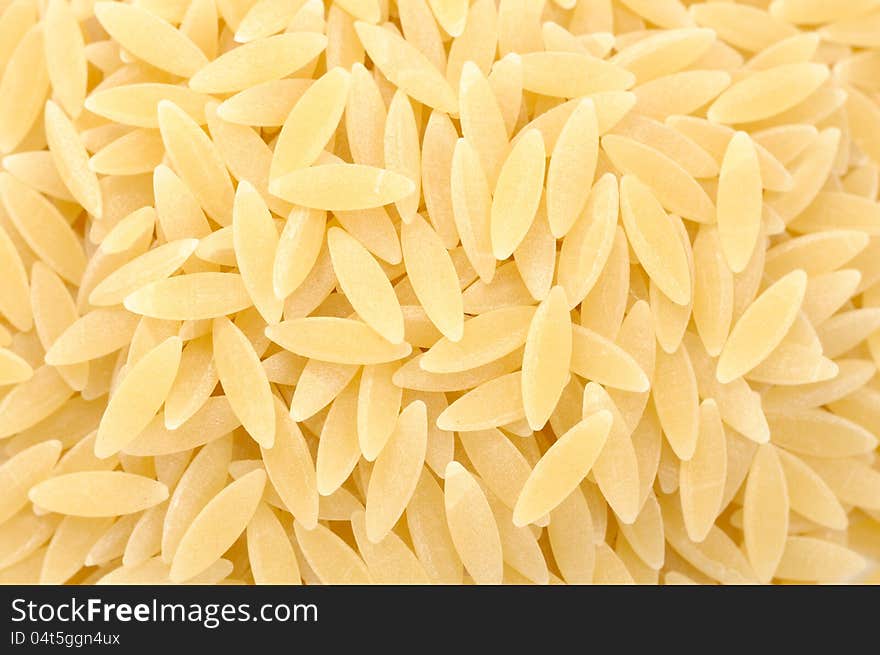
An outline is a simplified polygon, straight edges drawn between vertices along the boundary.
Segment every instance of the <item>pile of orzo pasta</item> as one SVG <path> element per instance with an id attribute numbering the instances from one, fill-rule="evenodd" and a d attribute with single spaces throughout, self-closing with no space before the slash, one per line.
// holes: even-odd
<path id="1" fill-rule="evenodd" d="M 880 0 L 325 0 L 0 0 L 0 583 L 448 583 L 822 583 L 880 580 L 880 375 Z"/>

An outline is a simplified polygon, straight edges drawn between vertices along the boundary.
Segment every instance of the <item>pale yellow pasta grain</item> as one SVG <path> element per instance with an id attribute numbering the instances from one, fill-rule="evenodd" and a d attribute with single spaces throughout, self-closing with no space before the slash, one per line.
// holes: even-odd
<path id="1" fill-rule="evenodd" d="M 678 72 L 699 59 L 710 47 L 716 39 L 715 33 L 708 29 L 700 29 L 685 27 L 680 29 L 666 30 L 648 36 L 620 50 L 613 58 L 613 62 L 634 74 L 638 83 L 643 83 L 662 76 Z"/>
<path id="2" fill-rule="evenodd" d="M 520 115 L 523 95 L 521 58 L 516 53 L 510 53 L 501 59 L 492 64 L 488 79 L 497 98 L 502 98 L 501 108 L 509 136 L 513 133 Z M 495 51 L 495 34 L 485 40 Z M 453 50 L 450 55 L 450 62 L 454 61 L 452 55 Z M 495 21 L 497 17 L 494 13 L 491 18 Z M 449 72 L 453 71 L 451 62 Z M 475 7 L 482 3 L 475 3 Z"/>
<path id="3" fill-rule="evenodd" d="M 7 173 L 0 173 L 0 198 L 13 225 L 27 244 L 42 260 L 67 281 L 78 284 L 82 278 L 86 265 L 85 253 L 75 233 L 63 216 L 53 204 L 43 196 Z"/>
<path id="4" fill-rule="evenodd" d="M 29 297 L 30 293 L 27 273 L 15 246 L 4 227 L 0 225 L 0 268 L 6 283 L 0 287 L 0 310 L 8 321 L 18 329 L 29 330 L 33 324 L 33 319 Z"/>
<path id="5" fill-rule="evenodd" d="M 299 584 L 301 579 L 297 560 L 291 543 L 279 519 L 265 503 L 260 503 L 257 508 L 246 529 L 248 552 L 248 557 L 256 584 Z"/>
<path id="6" fill-rule="evenodd" d="M 447 468 L 445 474 L 444 500 L 447 522 L 453 543 L 467 571 L 477 584 L 500 584 L 503 573 L 503 557 L 501 540 L 495 520 L 485 495 L 474 477 L 457 462 L 451 462 Z"/>
<path id="7" fill-rule="evenodd" d="M 794 321 L 800 308 L 805 293 L 807 277 L 803 270 L 794 270 L 766 289 L 746 310 L 733 327 L 718 360 L 717 375 L 719 382 L 727 383 L 746 373 L 764 360 L 782 340 Z"/>
<path id="8" fill-rule="evenodd" d="M 450 341 L 456 342 L 462 339 L 464 326 L 462 297 L 454 264 L 440 237 L 421 216 L 416 214 L 410 221 L 401 227 L 401 244 L 403 257 L 413 289 L 432 322 Z"/>
<path id="9" fill-rule="evenodd" d="M 123 265 L 105 278 L 93 289 L 89 296 L 89 303 L 95 306 L 113 306 L 123 301 L 125 297 L 145 284 L 167 278 L 183 266 L 195 250 L 199 241 L 195 239 L 180 239 L 157 247 Z"/>
<path id="10" fill-rule="evenodd" d="M 455 549 L 446 519 L 446 512 L 444 504 L 444 492 L 427 470 L 423 470 L 418 483 L 406 510 L 406 519 L 415 553 L 431 580 L 441 584 L 462 584 L 463 566 Z"/>
<path id="11" fill-rule="evenodd" d="M 492 429 L 487 431 L 462 432 L 459 436 L 468 458 L 487 486 L 508 508 L 513 509 L 525 482 L 531 472 L 531 467 L 528 462 L 504 433 L 499 430 Z"/>
<path id="12" fill-rule="evenodd" d="M 426 126 L 422 141 L 422 156 L 421 163 L 422 189 L 428 218 L 447 248 L 454 247 L 458 242 L 458 235 L 453 213 L 451 182 L 452 159 L 458 136 L 457 132 L 448 116 L 438 111 L 432 111 Z"/>
<path id="13" fill-rule="evenodd" d="M 3 167 L 13 175 L 36 190 L 62 200 L 72 201 L 73 197 L 64 185 L 53 162 L 51 153 L 44 151 L 30 151 L 16 153 L 2 158 Z"/>
<path id="14" fill-rule="evenodd" d="M 663 153 L 628 137 L 613 134 L 602 137 L 602 148 L 616 168 L 626 175 L 636 176 L 642 182 L 648 186 L 667 211 L 677 214 L 686 219 L 702 223 L 712 223 L 715 219 L 715 208 L 711 200 L 699 184 L 680 165 Z"/>
<path id="15" fill-rule="evenodd" d="M 389 104 L 383 139 L 384 164 L 387 169 L 408 178 L 413 184 L 413 192 L 394 203 L 405 224 L 409 222 L 418 209 L 420 202 L 420 176 L 421 162 L 419 129 L 411 102 L 406 94 L 397 90 Z"/>
<path id="16" fill-rule="evenodd" d="M 0 438 L 9 437 L 40 422 L 61 407 L 74 392 L 51 365 L 37 367 L 30 378 L 14 386 L 0 401 Z"/>
<path id="17" fill-rule="evenodd" d="M 656 340 L 649 337 L 654 334 L 650 309 L 644 301 L 638 301 L 630 309 L 623 321 L 615 342 L 632 357 L 643 371 L 649 382 L 653 378 L 656 356 Z M 613 388 L 608 392 L 623 415 L 627 425 L 631 427 L 641 423 L 643 418 L 652 424 L 654 416 L 644 415 L 648 401 L 648 389 L 643 385 L 644 391 L 627 391 Z M 648 432 L 652 432 L 655 426 L 652 425 Z M 653 437 L 648 437 L 649 442 L 653 442 Z M 644 483 L 647 477 L 642 477 Z"/>
<path id="18" fill-rule="evenodd" d="M 483 430 L 508 424 L 525 417 L 525 410 L 523 406 L 521 372 L 515 372 L 495 378 L 481 384 L 462 396 L 450 405 L 437 419 L 437 424 L 441 429 L 462 431 Z"/>
<path id="19" fill-rule="evenodd" d="M 532 318 L 526 340 L 523 357 L 522 384 L 523 405 L 527 421 L 533 430 L 542 428 L 550 416 L 568 380 L 572 354 L 571 323 L 564 290 L 557 285 L 538 307 Z"/>
<path id="20" fill-rule="evenodd" d="M 495 260 L 491 229 L 491 209 L 493 205 L 490 188 L 476 152 L 466 139 L 461 138 L 456 141 L 452 159 L 450 178 L 451 202 L 455 226 L 468 260 L 484 282 L 490 283 L 495 273 Z"/>
<path id="21" fill-rule="evenodd" d="M 521 55 L 523 82 L 523 88 L 536 93 L 565 98 L 573 98 L 602 91 L 626 90 L 634 84 L 635 78 L 631 73 L 607 61 L 584 54 L 557 52 L 531 52 Z"/>
<path id="22" fill-rule="evenodd" d="M 665 538 L 662 513 L 654 493 L 650 492 L 636 520 L 631 524 L 619 523 L 620 533 L 627 544 L 633 551 L 640 563 L 656 571 L 663 567 L 665 560 Z M 621 544 L 619 540 L 616 548 L 620 551 Z M 635 566 L 628 565 L 629 569 L 635 571 Z"/>
<path id="23" fill-rule="evenodd" d="M 690 300 L 692 292 L 686 254 L 681 243 L 670 228 L 670 220 L 649 188 L 635 177 L 627 175 L 621 179 L 621 211 L 628 238 L 641 263 L 651 277 L 669 298 L 678 304 L 687 304 Z"/>
<path id="24" fill-rule="evenodd" d="M 536 465 L 523 487 L 514 509 L 514 523 L 519 526 L 527 525 L 549 512 L 568 497 L 590 470 L 601 452 L 611 429 L 612 417 L 610 412 L 602 410 L 585 418 L 560 437 Z"/>
<path id="25" fill-rule="evenodd" d="M 0 51 L 0 68 L 5 68 L 14 49 L 26 32 L 38 21 L 38 8 L 26 0 L 18 0 L 4 4 L 0 20 L 0 28 L 3 34 L 3 45 Z"/>
<path id="26" fill-rule="evenodd" d="M 446 66 L 446 52 L 443 47 L 443 38 L 440 31 L 441 29 L 431 13 L 431 8 L 426 0 L 402 0 L 397 6 L 397 12 L 400 19 L 400 28 L 404 38 L 415 46 L 438 70 L 443 71 Z"/>
<path id="27" fill-rule="evenodd" d="M 287 115 L 276 143 L 269 175 L 272 180 L 314 163 L 335 131 L 344 110 L 349 91 L 349 74 L 341 68 L 334 68 L 308 87 L 300 96 Z"/>
<path id="28" fill-rule="evenodd" d="M 102 535 L 111 525 L 112 519 L 108 517 L 94 518 L 71 516 L 66 516 L 59 525 L 46 549 L 39 573 L 39 583 L 44 584 L 61 584 L 67 581 L 82 568 L 89 552 Z"/>
<path id="29" fill-rule="evenodd" d="M 98 174 L 115 175 L 131 175 L 152 172 L 155 167 L 161 164 L 165 153 L 164 146 L 158 131 L 140 128 L 132 131 L 107 145 L 94 154 L 89 161 L 89 168 Z"/>
<path id="30" fill-rule="evenodd" d="M 513 253 L 514 263 L 529 293 L 533 299 L 540 301 L 546 299 L 553 285 L 553 281 L 556 265 L 556 240 L 551 231 L 547 215 L 545 198 L 542 197 L 532 224 L 525 236 Z"/>
<path id="31" fill-rule="evenodd" d="M 158 106 L 161 101 L 168 100 L 178 107 L 197 123 L 202 124 L 206 122 L 204 111 L 205 104 L 211 97 L 193 91 L 188 88 L 167 83 L 151 82 L 137 82 L 94 91 L 86 98 L 85 108 L 94 113 L 122 124 L 146 128 L 159 128 Z"/>
<path id="32" fill-rule="evenodd" d="M 692 458 L 681 463 L 679 488 L 682 506 L 682 515 L 689 538 L 695 542 L 703 542 L 721 510 L 721 503 L 727 477 L 727 451 L 725 434 L 717 404 L 710 398 L 701 403 L 699 410 L 699 430 L 695 449 Z"/>
<path id="33" fill-rule="evenodd" d="M 208 216 L 222 225 L 230 225 L 232 218 L 233 190 L 229 174 L 215 146 L 194 120 L 180 107 L 168 100 L 160 100 L 158 104 L 158 123 L 167 154 L 177 173 L 195 196 Z"/>
<path id="34" fill-rule="evenodd" d="M 360 455 L 357 431 L 357 394 L 358 390 L 357 379 L 348 384 L 334 399 L 321 427 L 316 460 L 317 490 L 323 496 L 333 494 L 343 483 L 357 466 Z"/>
<path id="35" fill-rule="evenodd" d="M 241 277 L 238 273 L 221 273 L 206 272 L 176 276 L 147 284 L 125 297 L 124 304 L 129 311 L 139 314 L 170 320 L 195 320 L 213 318 L 242 310 L 252 306 L 253 302 L 248 295 Z"/>
<path id="36" fill-rule="evenodd" d="M 740 273 L 746 266 L 758 241 L 761 225 L 761 191 L 762 187 L 760 169 L 756 151 L 751 140 L 745 132 L 737 132 L 728 144 L 721 166 L 718 185 L 717 212 L 718 234 L 722 250 L 733 273 Z"/>
<path id="37" fill-rule="evenodd" d="M 675 384 L 663 385 L 655 385 L 653 392 L 654 403 L 665 435 L 674 452 L 681 460 L 686 461 L 692 458 L 697 445 L 700 419 L 699 402 L 696 377 L 686 347 L 682 345 L 673 354 L 667 354 L 661 349 L 656 356 L 655 379 L 675 380 Z"/>
<path id="38" fill-rule="evenodd" d="M 787 539 L 784 552 L 777 571 L 779 577 L 790 580 L 841 583 L 849 582 L 866 567 L 866 561 L 855 552 L 833 542 L 804 536 L 792 536 Z"/>
<path id="39" fill-rule="evenodd" d="M 20 452 L 6 461 L 0 468 L 0 479 L 6 492 L 0 507 L 0 523 L 4 523 L 28 503 L 28 492 L 31 487 L 49 477 L 61 453 L 61 442 L 56 440 L 49 440 L 35 445 Z"/>
<path id="40" fill-rule="evenodd" d="M 133 513 L 156 505 L 168 498 L 168 489 L 162 484 L 145 477 L 119 471 L 85 471 L 52 477 L 32 487 L 29 492 L 29 497 L 34 504 L 47 510 L 71 516 L 88 517 L 106 517 Z"/>
<path id="41" fill-rule="evenodd" d="M 828 77 L 828 70 L 822 65 L 810 63 L 798 63 L 780 66 L 756 73 L 725 90 L 708 110 L 708 119 L 723 123 L 740 123 L 768 118 L 789 109 L 803 100 L 819 87 Z"/>
<path id="42" fill-rule="evenodd" d="M 415 489 L 424 464 L 427 434 L 426 406 L 420 401 L 414 401 L 401 412 L 393 431 L 387 442 L 375 461 L 366 495 L 366 533 L 371 543 L 378 543 L 386 536 L 403 513 Z"/>
<path id="43" fill-rule="evenodd" d="M 630 261 L 629 248 L 623 228 L 617 225 L 608 259 L 593 287 L 581 303 L 581 325 L 609 339 L 615 339 L 622 322 L 628 300 L 630 279 Z"/>
<path id="44" fill-rule="evenodd" d="M 95 4 L 95 15 L 103 28 L 129 52 L 156 67 L 187 78 L 207 63 L 207 59 L 194 43 L 169 23 L 148 11 L 136 5 L 131 5 L 107 2 Z"/>
<path id="45" fill-rule="evenodd" d="M 449 113 L 457 111 L 457 101 L 455 93 L 439 70 L 419 51 L 396 33 L 378 26 L 359 21 L 354 24 L 357 34 L 365 49 L 375 64 L 391 82 L 395 83 L 411 97 L 433 108 Z"/>
<path id="46" fill-rule="evenodd" d="M 394 432 L 401 406 L 402 389 L 393 383 L 393 374 L 398 367 L 396 363 L 365 366 L 363 370 L 358 388 L 357 413 L 357 434 L 360 450 L 367 461 L 374 461 L 382 451 Z"/>
<path id="47" fill-rule="evenodd" d="M 281 2 L 277 0 L 263 0 L 253 4 L 244 15 L 237 27 L 235 34 L 235 40 L 240 43 L 246 43 L 261 38 L 267 37 L 282 31 L 291 21 L 305 3 L 301 1 L 291 2 Z"/>
<path id="48" fill-rule="evenodd" d="M 265 372 L 261 366 L 259 356 L 242 330 L 225 317 L 214 319 L 212 336 L 214 349 L 214 363 L 220 383 L 229 402 L 244 428 L 261 447 L 271 448 L 275 438 L 275 413 L 271 389 Z"/>
<path id="49" fill-rule="evenodd" d="M 662 349 L 668 353 L 676 350 L 680 344 L 692 313 L 694 296 L 696 286 L 693 254 L 688 233 L 683 221 L 675 216 L 669 216 L 672 222 L 686 255 L 691 280 L 692 298 L 686 305 L 679 305 L 666 296 L 652 280 L 648 285 L 648 299 L 652 313 L 656 337 Z"/>
<path id="50" fill-rule="evenodd" d="M 781 448 L 778 453 L 785 476 L 790 503 L 792 510 L 813 521 L 834 530 L 846 529 L 848 521 L 845 511 L 834 493 L 818 474 L 799 458 Z"/>
<path id="51" fill-rule="evenodd" d="M 540 199 L 545 170 L 545 146 L 541 134 L 536 131 L 530 131 L 517 144 L 512 147 L 499 172 L 497 183 L 494 190 L 490 212 L 490 234 L 493 255 L 496 259 L 503 260 L 510 256 L 526 235 L 535 217 Z"/>
<path id="52" fill-rule="evenodd" d="M 749 472 L 745 490 L 743 524 L 745 550 L 760 581 L 767 582 L 774 576 L 784 551 L 789 518 L 789 499 L 783 471 L 774 445 L 766 444 L 759 447 Z"/>
<path id="53" fill-rule="evenodd" d="M 278 298 L 286 298 L 303 283 L 314 266 L 320 252 L 324 237 L 324 230 L 326 223 L 326 216 L 324 211 L 296 208 L 289 215 L 280 236 L 273 265 L 273 289 Z"/>
<path id="54" fill-rule="evenodd" d="M 6 61 L 0 83 L 0 149 L 5 153 L 10 153 L 23 142 L 39 117 L 50 88 L 50 82 L 44 54 L 44 34 L 41 25 L 32 25 L 17 43 Z"/>
<path id="55" fill-rule="evenodd" d="M 255 470 L 228 485 L 208 502 L 192 521 L 181 538 L 172 560 L 169 575 L 172 581 L 183 581 L 201 573 L 217 560 L 234 542 L 245 529 L 256 510 L 266 482 L 266 473 L 262 470 Z"/>
<path id="56" fill-rule="evenodd" d="M 324 362 L 316 359 L 309 359 L 306 364 L 297 382 L 290 408 L 291 417 L 298 421 L 304 420 L 312 416 L 332 401 L 349 383 L 359 371 L 358 366 L 346 364 Z"/>
<path id="57" fill-rule="evenodd" d="M 324 164 L 294 171 L 271 182 L 269 187 L 270 193 L 295 204 L 316 209 L 335 210 L 353 210 L 377 207 L 398 201 L 413 192 L 414 184 L 407 178 L 390 170 L 357 164 Z"/>
<path id="58" fill-rule="evenodd" d="M 296 71 L 315 58 L 326 48 L 327 40 L 323 35 L 310 32 L 290 32 L 252 41 L 224 53 L 216 59 L 202 67 L 190 77 L 189 84 L 190 88 L 200 93 L 233 93 L 260 83 L 283 78 Z"/>
<path id="59" fill-rule="evenodd" d="M 56 0 L 47 4 L 45 19 L 45 45 L 46 66 L 50 81 L 55 95 L 67 114 L 75 118 L 81 111 L 86 93 L 88 75 L 84 41 L 77 18 L 68 2 L 64 0 Z"/>
<path id="60" fill-rule="evenodd" d="M 166 398 L 164 410 L 165 427 L 172 429 L 179 427 L 204 405 L 216 386 L 218 379 L 213 363 L 212 339 L 208 334 L 189 341 L 182 351 L 179 371 Z"/>
<path id="61" fill-rule="evenodd" d="M 239 124 L 270 127 L 283 125 L 289 113 L 311 84 L 309 80 L 287 78 L 267 82 L 247 88 L 225 100 L 218 108 L 217 113 L 223 120 Z"/>
<path id="62" fill-rule="evenodd" d="M 618 555 L 603 541 L 596 545 L 595 561 L 595 565 L 593 577 L 593 584 L 606 585 L 630 585 L 635 584 L 635 581 L 624 563 Z"/>
<path id="63" fill-rule="evenodd" d="M 576 488 L 568 497 L 553 510 L 547 534 L 554 557 L 564 580 L 570 584 L 588 584 L 592 582 L 595 562 L 595 552 L 592 519 L 588 504 L 579 488 Z"/>
<path id="64" fill-rule="evenodd" d="M 170 337 L 155 347 L 130 368 L 121 382 L 113 392 L 98 429 L 94 453 L 101 458 L 107 458 L 125 448 L 152 420 L 164 402 L 178 371 L 181 356 L 182 342 L 178 337 Z"/>
<path id="65" fill-rule="evenodd" d="M 101 239 L 102 251 L 108 254 L 113 254 L 129 250 L 135 244 L 151 237 L 156 223 L 156 213 L 152 207 L 143 207 L 127 215 L 117 222 Z"/>
<path id="66" fill-rule="evenodd" d="M 578 219 L 587 202 L 594 175 L 598 154 L 598 122 L 595 104 L 588 98 L 580 103 L 565 123 L 550 157 L 547 175 L 547 193 L 548 216 L 552 233 L 558 238 L 565 236 Z"/>
<path id="67" fill-rule="evenodd" d="M 648 117 L 663 120 L 672 115 L 678 114 L 685 115 L 690 114 L 715 98 L 731 84 L 731 75 L 725 71 L 703 70 L 692 70 L 665 75 L 637 86 L 633 91 L 636 97 L 636 106 L 638 111 Z"/>
<path id="68" fill-rule="evenodd" d="M 754 582 L 755 576 L 748 561 L 736 544 L 726 533 L 716 526 L 712 528 L 704 541 L 700 543 L 694 543 L 688 538 L 683 524 L 680 510 L 670 499 L 666 500 L 660 499 L 661 507 L 666 521 L 665 526 L 666 535 L 672 548 L 692 566 L 701 573 L 723 584 L 746 584 Z"/>
<path id="69" fill-rule="evenodd" d="M 170 565 L 181 538 L 193 519 L 209 500 L 222 489 L 227 477 L 227 469 L 231 456 L 232 440 L 228 437 L 215 440 L 202 448 L 185 469 L 169 501 L 169 506 L 164 518 L 161 545 L 162 559 Z"/>
<path id="70" fill-rule="evenodd" d="M 15 384 L 26 381 L 31 378 L 33 374 L 33 370 L 28 362 L 9 350 L 4 349 L 0 349 L 0 385 L 4 385 Z"/>
<path id="71" fill-rule="evenodd" d="M 593 474 L 603 495 L 618 517 L 625 523 L 632 523 L 639 514 L 640 486 L 638 475 L 638 460 L 626 426 L 621 415 L 605 390 L 595 382 L 589 382 L 584 391 L 582 412 L 585 417 L 603 410 L 609 411 L 612 415 L 612 425 L 604 447 L 593 465 Z"/>
<path id="72" fill-rule="evenodd" d="M 792 230 L 801 233 L 819 232 L 830 229 L 858 230 L 867 235 L 876 236 L 880 233 L 880 205 L 872 199 L 853 194 L 827 191 L 819 193 L 810 205 L 790 224 Z M 832 215 L 834 220 L 829 220 Z"/>
<path id="73" fill-rule="evenodd" d="M 728 335 L 733 317 L 734 301 L 734 276 L 724 256 L 719 235 L 715 228 L 709 226 L 701 228 L 693 244 L 693 251 L 695 278 L 693 312 L 695 326 L 706 350 L 712 357 L 720 354 Z"/>
<path id="74" fill-rule="evenodd" d="M 352 530 L 359 550 L 363 557 L 372 578 L 378 584 L 430 584 L 430 580 L 427 572 L 414 554 L 397 534 L 390 532 L 381 540 L 374 543 L 368 537 L 364 511 L 359 510 L 351 515 Z"/>
<path id="75" fill-rule="evenodd" d="M 35 262 L 31 272 L 31 303 L 33 311 L 35 330 L 44 349 L 48 350 L 62 333 L 79 318 L 74 302 L 61 278 L 41 262 Z M 88 365 L 84 362 L 68 366 L 58 366 L 58 372 L 73 389 L 82 390 L 86 383 L 88 375 Z"/>
<path id="76" fill-rule="evenodd" d="M 237 265 L 241 273 L 243 282 L 257 309 L 268 324 L 274 324 L 280 320 L 282 312 L 282 302 L 274 292 L 273 277 L 275 254 L 279 241 L 278 233 L 269 211 L 256 189 L 248 182 L 242 181 L 238 186 L 233 207 L 233 241 Z"/>
<path id="77" fill-rule="evenodd" d="M 720 6 L 715 3 L 703 3 L 691 8 L 691 16 L 700 25 L 715 30 L 721 38 L 735 46 L 748 51 L 759 51 L 796 33 L 795 28 L 758 7 L 736 5 Z"/>
<path id="78" fill-rule="evenodd" d="M 309 531 L 296 520 L 294 526 L 296 539 L 308 564 L 320 581 L 325 584 L 345 585 L 350 584 L 369 584 L 373 582 L 365 563 L 350 546 L 328 528 L 320 524 Z"/>
<path id="79" fill-rule="evenodd" d="M 473 62 L 467 61 L 462 68 L 459 89 L 460 114 L 463 133 L 479 156 L 484 173 L 490 186 L 494 186 L 509 149 L 507 130 L 498 100 L 483 72 Z"/>

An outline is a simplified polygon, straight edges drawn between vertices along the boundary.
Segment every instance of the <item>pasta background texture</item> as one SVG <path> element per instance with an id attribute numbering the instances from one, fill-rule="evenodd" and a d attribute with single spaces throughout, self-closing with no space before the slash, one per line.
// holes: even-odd
<path id="1" fill-rule="evenodd" d="M 662 0 L 180 0 L 0 0 L 0 584 L 756 584 L 880 582 L 880 2 L 873 0 Z"/>

